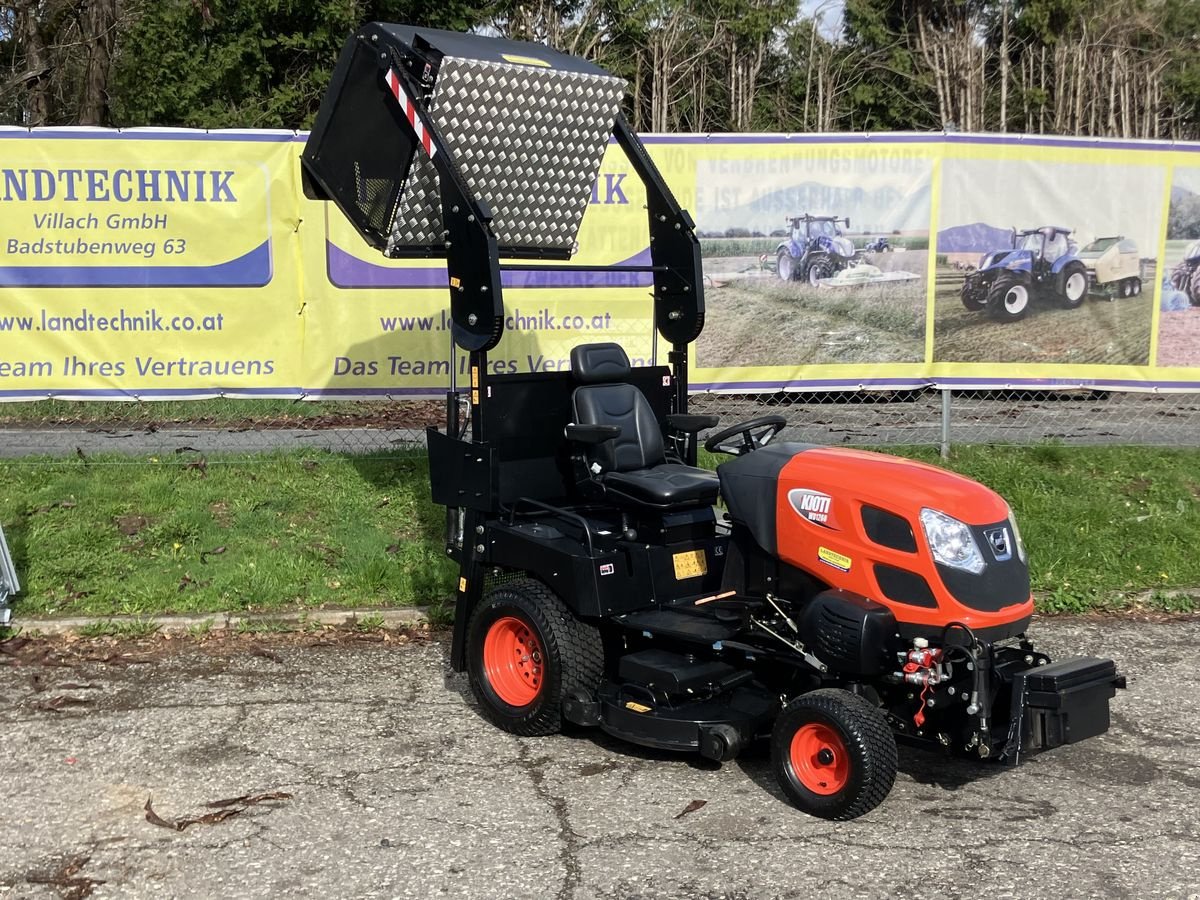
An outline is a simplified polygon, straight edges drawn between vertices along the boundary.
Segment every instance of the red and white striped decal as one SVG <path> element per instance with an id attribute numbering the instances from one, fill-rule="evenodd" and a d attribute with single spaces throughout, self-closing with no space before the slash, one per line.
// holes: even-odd
<path id="1" fill-rule="evenodd" d="M 401 106 L 408 120 L 414 129 L 418 139 L 431 159 L 435 156 L 437 151 L 419 116 L 416 105 L 403 86 L 400 78 L 394 69 L 389 68 L 385 75 L 384 80 L 395 99 Z"/>

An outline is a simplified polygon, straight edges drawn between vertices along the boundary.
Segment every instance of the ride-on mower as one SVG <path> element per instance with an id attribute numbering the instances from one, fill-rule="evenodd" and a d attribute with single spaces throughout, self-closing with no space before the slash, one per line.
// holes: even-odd
<path id="1" fill-rule="evenodd" d="M 760 738 L 770 738 L 773 770 L 790 801 L 811 814 L 839 820 L 863 815 L 882 801 L 894 783 L 898 738 L 1013 765 L 1030 754 L 1099 735 L 1109 726 L 1109 701 L 1123 681 L 1111 660 L 1079 656 L 1052 663 L 1023 634 L 1033 612 L 1026 555 L 1012 512 L 998 495 L 977 483 L 934 467 L 874 453 L 776 441 L 786 421 L 771 415 L 708 433 L 705 448 L 731 457 L 713 472 L 696 467 L 700 433 L 718 422 L 688 412 L 687 351 L 705 323 L 699 247 L 692 223 L 619 113 L 624 85 L 591 64 L 537 45 L 373 23 L 348 39 L 303 156 L 307 190 L 337 203 L 367 241 L 390 256 L 445 256 L 454 333 L 450 373 L 466 350 L 468 383 L 447 393 L 447 428 L 427 432 L 432 497 L 447 508 L 447 551 L 460 565 L 450 663 L 468 676 L 484 716 L 517 736 L 549 735 L 573 722 L 640 744 L 728 760 Z M 596 342 L 573 347 L 570 371 L 494 374 L 487 360 L 503 333 L 505 272 L 562 269 L 535 259 L 567 260 L 610 134 L 647 190 L 650 265 L 615 268 L 652 275 L 655 330 L 671 346 L 666 365 L 632 366 L 620 345 Z"/>

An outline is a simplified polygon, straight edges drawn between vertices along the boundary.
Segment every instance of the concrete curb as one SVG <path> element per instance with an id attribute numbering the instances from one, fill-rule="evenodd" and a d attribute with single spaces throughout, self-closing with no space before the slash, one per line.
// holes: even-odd
<path id="1" fill-rule="evenodd" d="M 254 626 L 271 625 L 299 627 L 310 624 L 325 626 L 352 626 L 362 619 L 381 619 L 383 628 L 393 629 L 428 623 L 428 607 L 380 609 L 376 608 L 324 609 L 272 614 L 223 613 L 189 616 L 116 616 L 47 618 L 14 616 L 9 628 L 50 635 L 63 635 L 109 623 L 119 630 L 122 625 L 136 627 L 154 625 L 159 633 L 183 633 L 202 630 L 208 633 L 237 632 L 244 627 L 255 631 Z"/>

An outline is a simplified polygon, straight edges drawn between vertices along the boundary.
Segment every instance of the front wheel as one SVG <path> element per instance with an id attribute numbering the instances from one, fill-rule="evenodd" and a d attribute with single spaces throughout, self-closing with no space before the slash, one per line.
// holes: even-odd
<path id="1" fill-rule="evenodd" d="M 832 262 L 824 257 L 820 257 L 812 262 L 807 269 L 807 278 L 808 284 L 812 287 L 819 287 L 818 281 L 830 277 L 834 274 Z"/>
<path id="2" fill-rule="evenodd" d="M 988 292 L 986 286 L 979 282 L 968 277 L 961 288 L 961 300 L 965 309 L 972 312 L 981 311 L 987 307 L 987 296 Z"/>
<path id="3" fill-rule="evenodd" d="M 791 702 L 776 720 L 771 739 L 772 770 L 788 799 L 803 812 L 826 819 L 847 820 L 862 816 L 880 804 L 893 787 L 897 769 L 897 749 L 893 734 L 882 712 L 860 696 L 841 689 L 821 689 L 802 695 Z"/>
<path id="4" fill-rule="evenodd" d="M 486 595 L 472 616 L 468 630 L 467 657 L 471 688 L 486 718 L 504 730 L 524 737 L 554 734 L 562 728 L 562 700 L 578 692 L 590 698 L 599 685 L 603 674 L 603 648 L 598 628 L 575 617 L 558 596 L 536 580 L 526 579 L 496 588 Z"/>
<path id="5" fill-rule="evenodd" d="M 1017 321 L 1024 318 L 1028 312 L 1032 297 L 1031 287 L 1028 280 L 1014 274 L 1004 273 L 996 278 L 988 293 L 986 302 L 989 315 L 993 318 L 1002 321 Z"/>

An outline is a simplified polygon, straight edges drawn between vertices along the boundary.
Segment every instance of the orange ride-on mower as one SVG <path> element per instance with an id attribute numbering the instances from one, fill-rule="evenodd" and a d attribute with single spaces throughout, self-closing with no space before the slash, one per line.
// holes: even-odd
<path id="1" fill-rule="evenodd" d="M 805 812 L 832 819 L 856 818 L 880 804 L 894 783 L 898 738 L 1013 765 L 1028 755 L 1103 733 L 1109 726 L 1109 702 L 1123 682 L 1111 660 L 1077 656 L 1053 663 L 1024 637 L 1033 610 L 1025 548 L 1005 500 L 980 484 L 931 466 L 873 453 L 775 441 L 786 421 L 769 416 L 712 432 L 716 418 L 688 414 L 687 351 L 704 326 L 704 302 L 699 247 L 692 223 L 619 113 L 625 84 L 590 63 L 535 45 L 374 22 L 349 37 L 303 155 L 306 190 L 335 202 L 369 243 L 389 256 L 444 256 L 453 325 L 446 429 L 428 431 L 432 495 L 447 511 L 447 552 L 459 565 L 451 664 L 467 673 L 483 714 L 502 729 L 525 737 L 556 733 L 567 723 L 596 728 L 634 743 L 728 761 L 755 740 L 770 738 L 773 770 L 788 798 Z M 504 332 L 504 282 L 518 272 L 524 283 L 569 285 L 586 267 L 566 265 L 610 135 L 647 191 L 650 264 L 609 267 L 602 277 L 652 285 L 656 334 L 671 346 L 666 365 L 633 366 L 614 342 L 574 346 L 570 370 L 496 374 L 487 357 Z M 698 434 L 707 431 L 706 448 L 730 456 L 715 473 L 696 467 Z M 468 384 L 454 384 L 461 362 Z"/>

